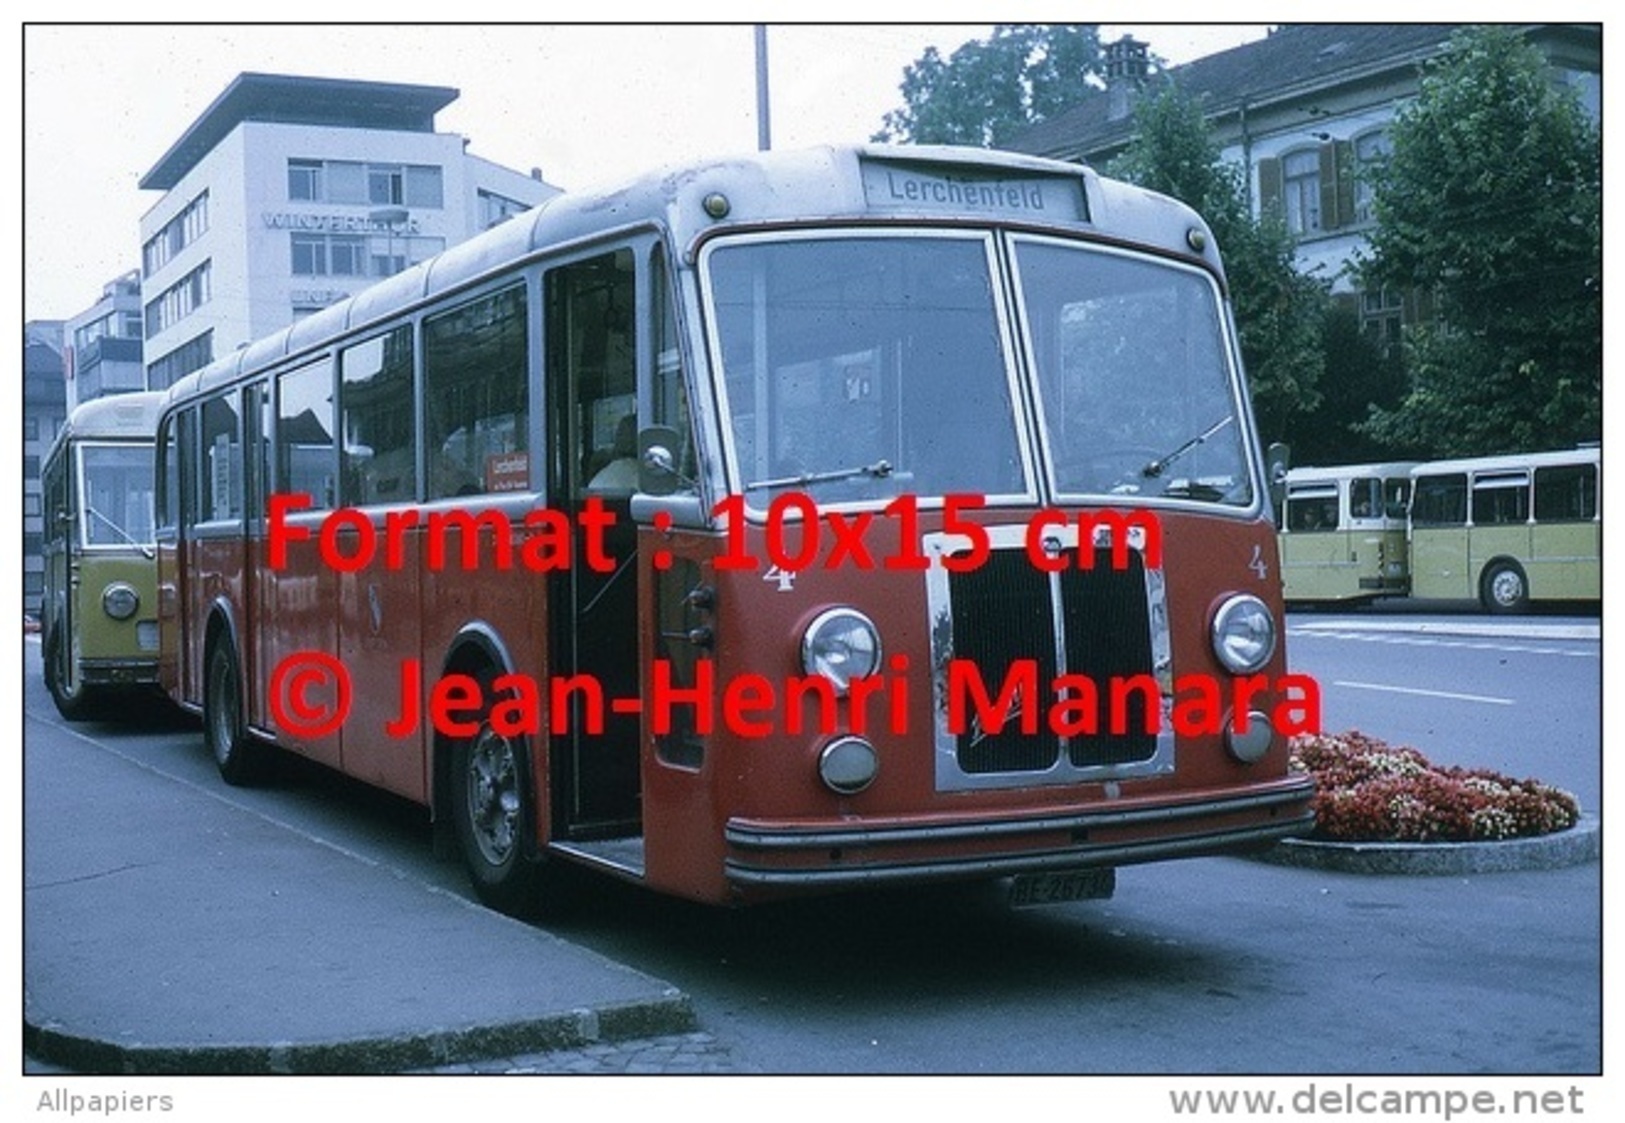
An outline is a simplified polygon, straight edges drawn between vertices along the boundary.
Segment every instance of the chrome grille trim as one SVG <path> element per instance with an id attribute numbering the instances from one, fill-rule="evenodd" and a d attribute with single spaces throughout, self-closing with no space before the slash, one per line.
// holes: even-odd
<path id="1" fill-rule="evenodd" d="M 1036 756 L 1050 761 L 1041 767 L 997 770 L 967 767 L 959 738 L 949 731 L 948 669 L 968 637 L 956 643 L 953 599 L 957 576 L 946 569 L 942 560 L 970 547 L 966 536 L 939 532 L 922 536 L 922 550 L 931 563 L 925 574 L 932 663 L 935 778 L 937 791 L 976 790 L 1095 782 L 1167 774 L 1174 770 L 1175 739 L 1172 729 L 1173 683 L 1170 630 L 1163 571 L 1136 565 L 1143 578 L 1150 666 L 1141 669 L 1155 678 L 1160 695 L 1160 727 L 1148 755 L 1124 762 L 1076 764 L 1072 740 L 1051 734 L 1045 718 L 1053 701 L 1043 667 L 1053 661 L 1056 674 L 1067 673 L 1067 622 L 1062 573 L 1044 574 L 1033 567 L 1031 581 L 1047 587 L 1047 612 L 1054 651 L 1017 652 L 1013 657 L 1033 658 L 1040 663 L 1040 734 L 1029 742 L 1056 741 L 1055 755 L 1035 744 Z M 985 527 L 993 557 L 1008 565 L 1010 559 L 1030 567 L 1025 552 L 1027 524 Z M 1064 552 L 1077 552 L 1079 527 L 1074 523 L 1046 528 L 1042 534 Z M 1136 559 L 1143 558 L 1144 537 L 1132 526 L 1126 539 Z M 982 674 L 990 695 L 996 697 L 1002 671 L 983 668 Z M 1110 547 L 1110 530 L 1098 524 L 1090 548 Z M 1103 698 L 1108 694 L 1110 682 L 1097 682 Z M 1087 756 L 1087 746 L 1079 744 L 1077 756 Z"/>

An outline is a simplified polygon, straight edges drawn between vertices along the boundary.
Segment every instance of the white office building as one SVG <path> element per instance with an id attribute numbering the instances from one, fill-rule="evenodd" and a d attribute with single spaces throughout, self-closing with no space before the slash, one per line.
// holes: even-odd
<path id="1" fill-rule="evenodd" d="M 525 175 L 471 155 L 463 136 L 434 132 L 433 115 L 459 96 L 452 88 L 244 73 L 235 79 L 142 179 L 139 186 L 166 192 L 141 220 L 141 294 L 147 386 L 161 389 L 213 359 L 354 293 L 558 193 L 535 172 Z"/>

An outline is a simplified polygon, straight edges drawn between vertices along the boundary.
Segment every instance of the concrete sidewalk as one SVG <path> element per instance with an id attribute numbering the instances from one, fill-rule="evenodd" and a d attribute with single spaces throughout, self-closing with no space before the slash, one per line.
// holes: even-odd
<path id="1" fill-rule="evenodd" d="M 25 712 L 25 1049 L 30 1055 L 77 1072 L 190 1073 L 373 1073 L 420 1069 L 491 1057 L 690 1032 L 695 1022 L 687 996 L 648 976 L 203 791 Z"/>

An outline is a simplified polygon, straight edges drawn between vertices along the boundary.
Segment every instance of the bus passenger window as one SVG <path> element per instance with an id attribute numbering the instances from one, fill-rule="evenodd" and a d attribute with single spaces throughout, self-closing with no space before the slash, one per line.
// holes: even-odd
<path id="1" fill-rule="evenodd" d="M 1415 483 L 1412 507 L 1412 521 L 1414 525 L 1465 525 L 1467 488 L 1465 474 L 1454 475 L 1418 477 Z"/>
<path id="2" fill-rule="evenodd" d="M 416 498 L 415 437 L 414 430 L 412 328 L 404 325 L 386 334 L 345 350 L 341 355 L 341 406 L 344 438 L 346 503 L 362 504 L 407 502 Z"/>
<path id="3" fill-rule="evenodd" d="M 203 521 L 220 521 L 241 518 L 243 492 L 241 442 L 237 409 L 230 395 L 205 401 L 202 411 L 202 470 L 200 474 L 200 509 Z"/>
<path id="4" fill-rule="evenodd" d="M 1299 495 L 1289 495 L 1287 502 L 1287 527 L 1288 531 L 1307 532 L 1336 529 L 1338 525 L 1338 502 L 1335 489 L 1325 494 L 1310 493 Z"/>
<path id="5" fill-rule="evenodd" d="M 1536 468 L 1534 476 L 1535 507 L 1534 514 L 1537 522 L 1589 521 L 1596 517 L 1597 507 L 1596 466 L 1590 463 Z"/>
<path id="6" fill-rule="evenodd" d="M 277 491 L 283 493 L 303 493 L 308 495 L 314 509 L 329 509 L 337 503 L 332 368 L 327 358 L 282 376 L 278 382 L 277 407 Z"/>
<path id="7" fill-rule="evenodd" d="M 530 485 L 526 416 L 528 331 L 523 285 L 500 291 L 424 322 L 425 493 L 428 499 L 527 489 Z"/>

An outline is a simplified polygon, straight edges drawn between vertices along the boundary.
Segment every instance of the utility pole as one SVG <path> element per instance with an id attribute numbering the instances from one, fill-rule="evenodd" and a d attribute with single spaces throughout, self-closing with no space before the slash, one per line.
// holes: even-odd
<path id="1" fill-rule="evenodd" d="M 765 24 L 757 24 L 755 28 L 755 46 L 758 146 L 759 151 L 768 151 L 771 145 L 767 45 L 767 29 Z"/>

